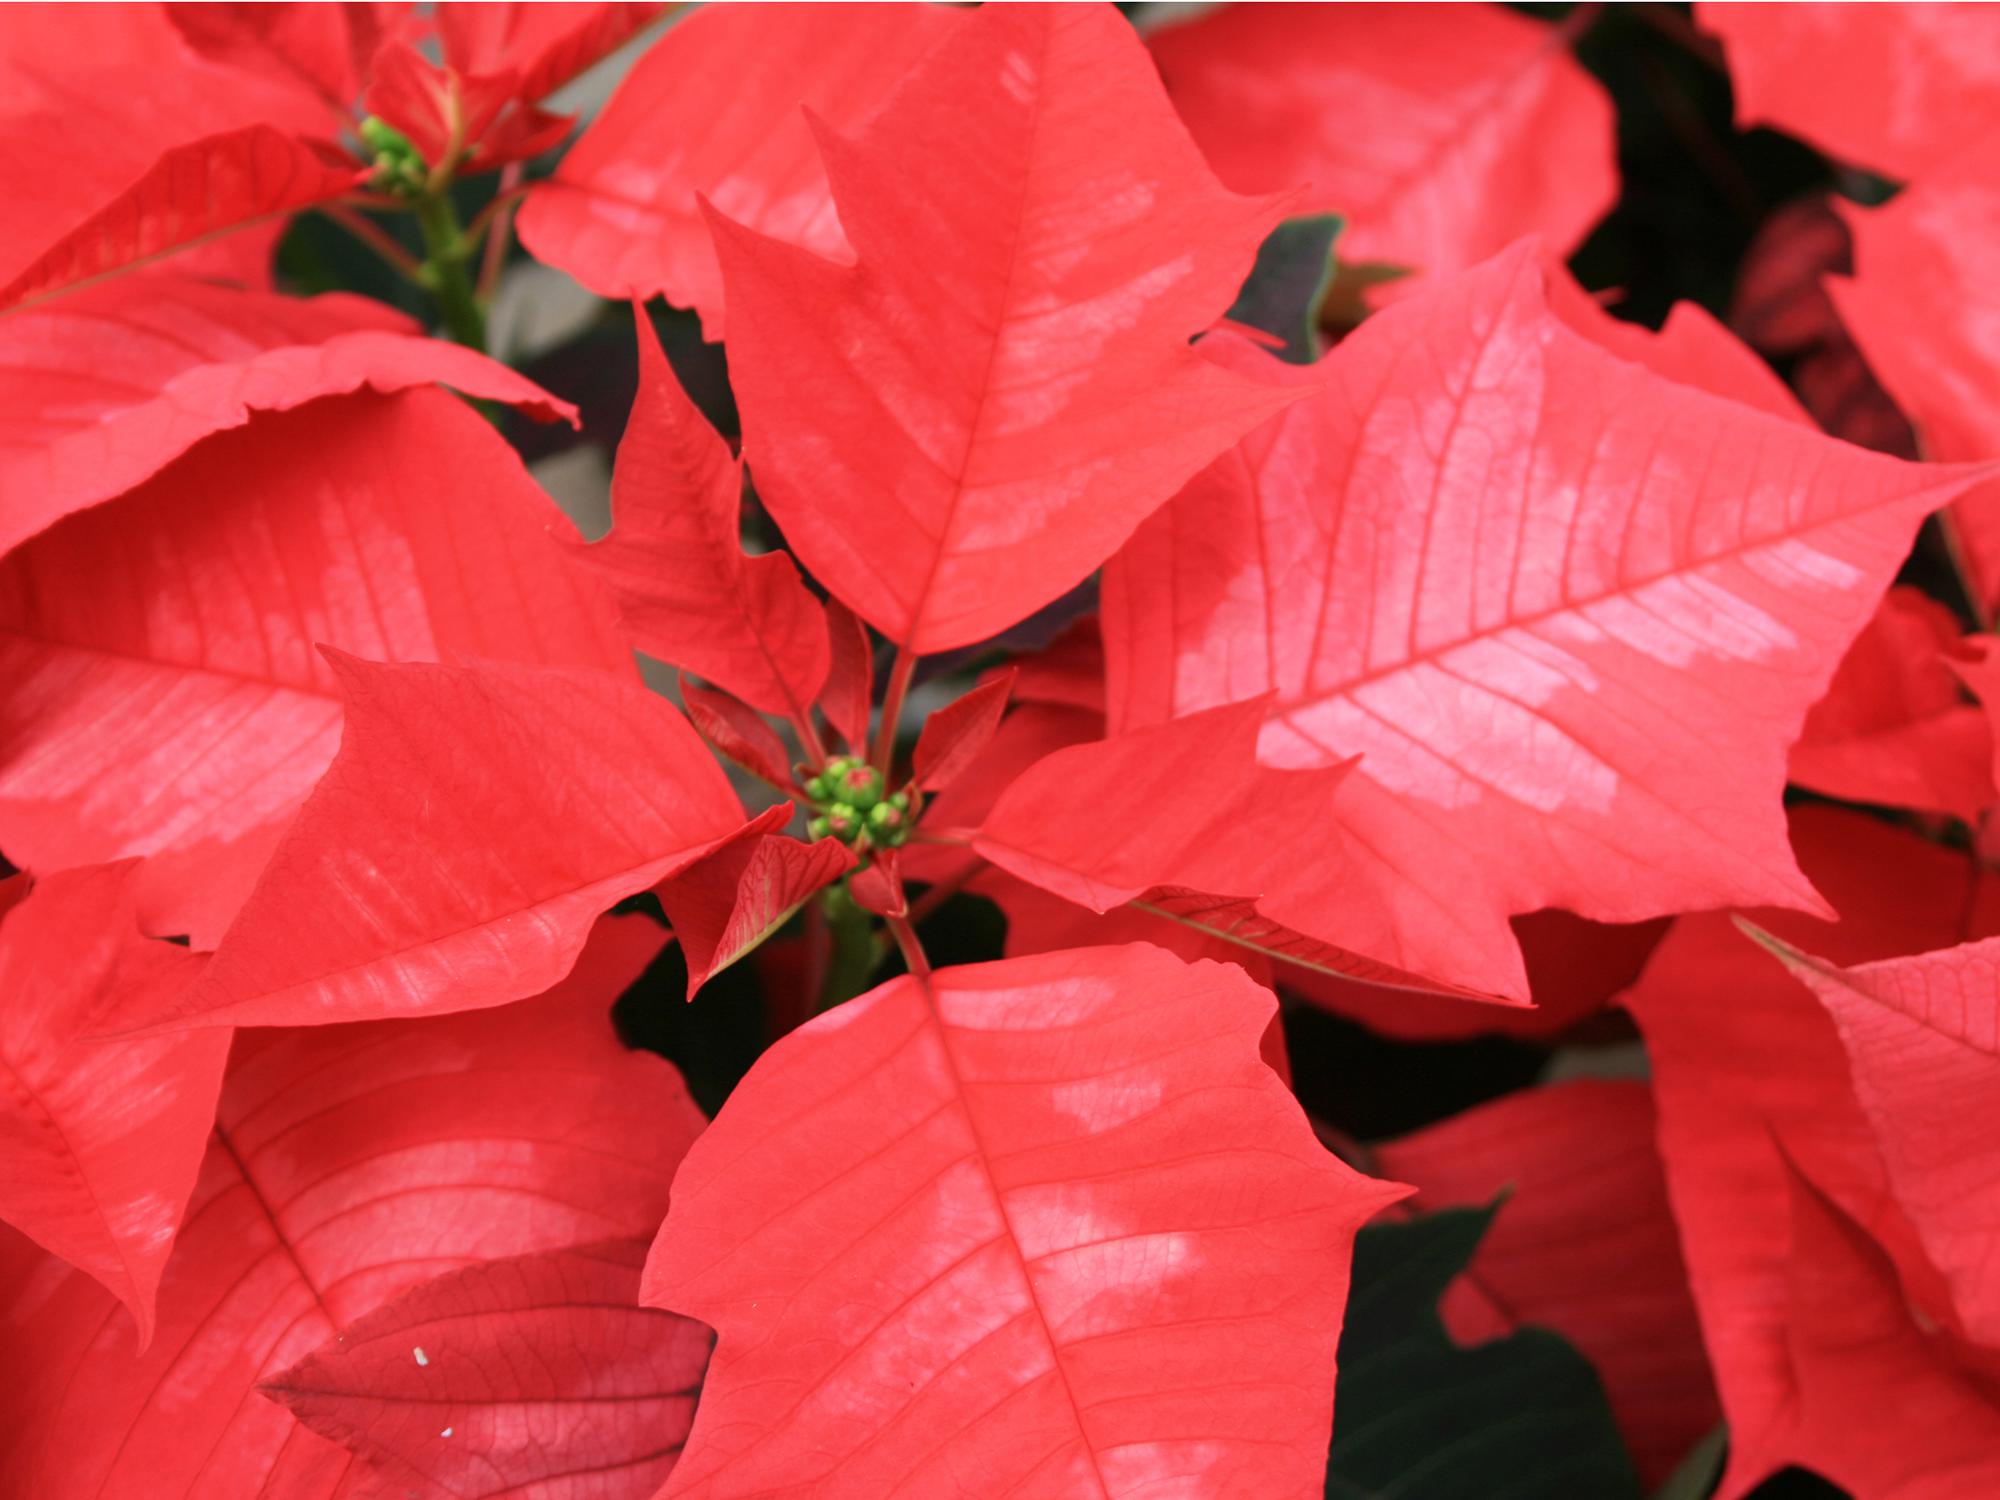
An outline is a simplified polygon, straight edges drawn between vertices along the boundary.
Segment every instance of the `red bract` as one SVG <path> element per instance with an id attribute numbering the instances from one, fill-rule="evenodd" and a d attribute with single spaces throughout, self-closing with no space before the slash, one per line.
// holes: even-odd
<path id="1" fill-rule="evenodd" d="M 1979 477 L 1978 471 L 1934 471 L 1867 454 L 1611 358 L 1548 314 L 1533 248 L 1523 247 L 1376 317 L 1328 358 L 1329 383 L 1205 472 L 1136 536 L 1108 572 L 1105 613 L 1113 726 L 1155 723 L 1218 703 L 1272 694 L 1258 755 L 1270 766 L 1301 769 L 1362 758 L 1335 803 L 1355 852 L 1306 875 L 1334 925 L 1325 937 L 1406 970 L 1524 998 L 1524 980 L 1505 917 L 1549 904 L 1621 922 L 1686 908 L 1763 901 L 1817 905 L 1786 847 L 1779 800 L 1788 745 L 1929 513 Z"/>
<path id="2" fill-rule="evenodd" d="M 695 1322 L 636 1305 L 645 1242 L 615 1241 L 491 1261 L 423 1283 L 345 1328 L 322 1348 L 259 1386 L 314 1431 L 348 1448 L 385 1481 L 414 1492 L 521 1496 L 526 1500 L 609 1500 L 648 1493 L 671 1472 L 686 1436 L 712 1340 Z"/>
<path id="3" fill-rule="evenodd" d="M 712 215 L 731 303 L 731 376 L 745 413 L 747 455 L 761 495 L 803 563 L 854 611 L 911 654 L 941 651 L 990 637 L 1083 579 L 1192 472 L 1299 392 L 1214 366 L 1187 343 L 1226 310 L 1278 205 L 1225 193 L 1208 175 L 1163 96 L 1143 49 L 1116 16 L 1092 7 L 983 9 L 926 57 L 880 114 L 851 138 L 824 128 L 818 137 L 855 264 L 840 264 Z"/>
<path id="4" fill-rule="evenodd" d="M 1235 4 L 1158 32 L 1149 41 L 1176 107 L 1219 176 L 1236 191 L 1262 194 L 1304 187 L 1306 207 L 1344 217 L 1341 257 L 1420 271 L 1457 271 L 1488 258 L 1526 234 L 1539 233 L 1565 254 L 1580 242 L 1617 196 L 1612 110 L 1601 88 L 1569 55 L 1566 35 L 1495 5 L 1360 4 L 1319 6 L 1303 13 L 1257 4 Z"/>
<path id="5" fill-rule="evenodd" d="M 2000 941 L 1990 940 L 1931 953 L 1840 968 L 1765 935 L 1766 943 L 1833 1016 L 1852 1067 L 1855 1089 L 1878 1141 L 1893 1192 L 1908 1214 L 1932 1262 L 1949 1283 L 1954 1307 L 1970 1339 L 1990 1347 L 2000 1332 L 2000 1230 L 1990 1213 L 1997 1160 L 1990 1116 L 1979 1107 L 2000 1080 L 2000 1019 L 1994 963 Z"/>
<path id="6" fill-rule="evenodd" d="M 1737 120 L 1744 125 L 1769 125 L 1803 137 L 1840 159 L 1899 178 L 1915 177 L 1959 149 L 1968 136 L 2000 120 L 2000 17 L 1974 5 L 1862 6 L 1822 3 L 1788 5 L 1701 3 L 1695 8 L 1700 27 L 1721 38 L 1735 90 Z"/>
<path id="7" fill-rule="evenodd" d="M 386 666 L 332 654 L 346 709 L 340 751 L 277 844 L 265 872 L 194 988 L 154 1015 L 131 1015 L 131 1023 L 295 1025 L 437 1013 L 503 1004 L 550 987 L 573 965 L 598 915 L 614 903 L 680 872 L 738 832 L 743 814 L 723 775 L 684 719 L 665 701 L 605 676 L 551 669 Z M 508 843 L 463 838 L 463 828 L 487 821 Z"/>
<path id="8" fill-rule="evenodd" d="M 1669 7 L 1222 6 L 1160 24 L 1154 6 L 393 5 L 15 7 L 0 33 L 0 997 L 0 1494 L 44 1500 L 1315 1500 L 1321 1496 L 1776 1500 L 1796 1466 L 1862 1500 L 1992 1500 L 2000 1484 L 2000 685 L 2000 328 L 1997 22 L 1980 10 Z M 551 92 L 616 50 L 630 69 L 562 92 L 596 118 L 571 150 Z"/>
<path id="9" fill-rule="evenodd" d="M 414 323 L 364 299 L 334 295 L 309 301 L 225 290 L 197 280 L 161 277 L 119 280 L 0 323 L 0 480 L 11 501 L 0 519 L 0 553 L 60 519 L 136 488 L 207 437 L 245 425 L 256 412 L 286 411 L 326 396 L 368 389 L 386 393 L 443 382 L 473 397 L 514 403 L 543 418 L 574 417 L 574 410 L 491 360 L 419 335 Z"/>
<path id="10" fill-rule="evenodd" d="M 123 1312 L 100 1286 L 0 1229 L 0 1322 L 8 1329 L 9 1383 L 0 1400 L 0 1484 L 11 1492 L 47 1495 L 357 1494 L 368 1479 L 345 1450 L 309 1431 L 256 1389 L 400 1292 L 469 1265 L 647 1233 L 663 1211 L 674 1166 L 701 1124 L 678 1079 L 660 1059 L 624 1053 L 602 1025 L 600 1008 L 637 973 L 660 940 L 641 920 L 608 927 L 565 986 L 498 1015 L 241 1034 L 207 1155 L 160 1290 L 158 1332 L 140 1355 Z M 558 1433 L 545 1430 L 547 1467 L 561 1463 Z"/>
<path id="11" fill-rule="evenodd" d="M 786 553 L 745 557 L 740 540 L 741 467 L 682 391 L 643 312 L 638 319 L 640 390 L 620 446 L 612 492 L 613 527 L 609 536 L 579 553 L 606 580 L 634 646 L 713 681 L 757 709 L 802 720 L 826 680 L 829 656 L 825 618 Z"/>
<path id="12" fill-rule="evenodd" d="M 1727 1496 L 1741 1495 L 1774 1467 L 1804 1462 L 1862 1494 L 1890 1494 L 1931 1474 L 1936 1488 L 1910 1492 L 1965 1497 L 1986 1492 L 2000 1473 L 2000 1410 L 1968 1382 L 1979 1359 L 1951 1336 L 1960 1325 L 1947 1285 L 1896 1192 L 1834 1023 L 1809 990 L 1721 915 L 1679 922 L 1626 1000 L 1645 1031 L 1661 1114 L 1660 1142 L 1695 1295 L 1732 1436 Z M 1805 808 L 1793 820 L 1802 864 L 1843 917 L 1837 924 L 1772 913 L 1756 917 L 1768 931 L 1843 964 L 1942 947 L 1995 929 L 1993 886 L 1966 858 L 1853 814 Z M 1883 1443 L 1853 1412 L 1868 1405 L 1891 1406 L 1924 1425 L 1926 1444 Z M 1806 1183 L 1801 1242 L 1791 1206 L 1796 1178 Z"/>
<path id="13" fill-rule="evenodd" d="M 767 1053 L 689 1158 L 645 1274 L 647 1300 L 713 1321 L 721 1335 L 688 1450 L 665 1495 L 950 1493 L 1131 1494 L 1179 1481 L 1208 1494 L 1306 1494 L 1323 1463 L 1346 1255 L 1354 1230 L 1400 1191 L 1349 1172 L 1320 1147 L 1256 1049 L 1271 1000 L 1232 968 L 1181 962 L 1139 945 L 1015 960 L 896 981 L 799 1030 Z"/>
<path id="14" fill-rule="evenodd" d="M 1997 799 L 1992 767 L 1992 738 L 1983 713 L 1965 697 L 1951 656 L 1961 637 L 1952 613 L 1912 588 L 1896 588 L 1885 597 L 1879 611 L 1851 647 L 1823 697 L 1810 712 L 1788 762 L 1791 779 L 1801 786 L 1849 800 L 1948 813 L 1972 822 Z"/>
<path id="15" fill-rule="evenodd" d="M 1951 460 L 1992 458 L 2000 449 L 1993 436 L 2000 412 L 1994 381 L 2000 374 L 2000 351 L 1989 329 L 2000 308 L 2000 292 L 1994 288 L 1986 231 L 2000 216 L 2000 181 L 1985 143 L 1978 143 L 1879 210 L 1846 213 L 1855 241 L 1855 276 L 1826 283 L 1841 317 L 1880 380 L 1911 420 L 1927 457 Z M 1990 619 L 2000 603 L 2000 490 L 1989 486 L 1975 492 L 1949 512 L 1957 549 L 1982 617 Z"/>
<path id="16" fill-rule="evenodd" d="M 0 926 L 0 988 L 8 997 L 8 1023 L 0 1042 L 0 1144 L 8 1169 L 0 1184 L 0 1216 L 108 1287 L 131 1311 L 142 1347 L 152 1335 L 154 1293 L 203 1151 L 228 1045 L 226 1033 L 174 1036 L 129 1043 L 93 1034 L 108 1003 L 171 995 L 193 980 L 203 961 L 189 953 L 140 939 L 131 890 L 133 866 L 62 871 L 13 901 Z"/>
<path id="17" fill-rule="evenodd" d="M 900 80 L 957 24 L 958 13 L 940 5 L 780 5 L 706 7 L 679 24 L 641 60 L 553 178 L 534 189 L 519 215 L 522 239 L 538 255 L 607 297 L 653 296 L 698 309 L 709 337 L 724 334 L 722 274 L 700 205 L 704 198 L 736 222 L 819 254 L 842 255 L 847 249 L 808 116 L 847 133 L 868 121 Z"/>
<path id="18" fill-rule="evenodd" d="M 340 735 L 340 698 L 321 643 L 391 661 L 473 657 L 609 670 L 624 660 L 607 609 L 555 554 L 544 532 L 554 514 L 503 442 L 472 412 L 438 392 L 320 402 L 209 441 L 121 500 L 70 517 L 0 560 L 0 661 L 11 688 L 0 708 L 0 839 L 14 860 L 34 870 L 172 850 L 211 862 L 290 816 L 327 766 Z M 150 905 L 154 932 L 199 933 L 210 947 L 248 882 L 202 880 Z"/>
<path id="19" fill-rule="evenodd" d="M 348 149 L 361 88 L 367 110 L 407 135 L 432 171 L 487 170 L 555 144 L 569 123 L 535 109 L 536 102 L 643 26 L 660 8 L 649 5 L 447 7 L 438 24 L 445 63 L 433 64 L 412 46 L 422 24 L 414 6 L 339 6 L 304 20 L 289 6 L 200 7 L 133 4 L 108 7 L 106 62 L 78 67 L 65 28 L 47 23 L 27 27 L 0 59 L 0 68 L 29 82 L 0 121 L 0 140 L 10 158 L 27 164 L 26 205 L 17 199 L 0 252 L 0 308 L 39 299 L 298 210 L 347 198 L 370 185 L 371 168 Z M 66 101 L 88 98 L 98 117 L 80 132 Z"/>

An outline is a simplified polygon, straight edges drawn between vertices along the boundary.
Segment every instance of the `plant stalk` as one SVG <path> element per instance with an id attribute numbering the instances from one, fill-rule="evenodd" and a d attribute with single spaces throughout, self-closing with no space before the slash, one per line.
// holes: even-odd
<path id="1" fill-rule="evenodd" d="M 441 192 L 419 198 L 414 207 L 427 254 L 420 278 L 434 296 L 445 329 L 456 342 L 484 353 L 487 347 L 486 315 L 477 295 L 469 267 L 475 248 L 463 231 L 447 192 Z"/>

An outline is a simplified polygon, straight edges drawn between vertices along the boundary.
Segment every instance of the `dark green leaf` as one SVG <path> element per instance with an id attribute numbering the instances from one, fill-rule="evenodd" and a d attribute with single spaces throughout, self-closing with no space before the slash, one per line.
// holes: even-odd
<path id="1" fill-rule="evenodd" d="M 1340 1349 L 1335 1428 L 1325 1494 L 1333 1500 L 1635 1500 L 1641 1491 L 1594 1369 L 1564 1338 L 1543 1329 L 1527 1329 L 1468 1349 L 1452 1343 L 1437 1313 L 1438 1298 L 1469 1261 L 1498 1206 L 1480 1210 L 1450 1210 L 1405 1223 L 1370 1226 L 1357 1238 L 1352 1292 Z"/>
<path id="2" fill-rule="evenodd" d="M 1254 267 L 1227 316 L 1232 320 L 1283 339 L 1283 347 L 1274 351 L 1291 364 L 1311 364 L 1317 357 L 1317 334 L 1321 307 L 1333 278 L 1333 245 L 1343 223 L 1337 216 L 1321 215 L 1286 220 L 1270 233 L 1259 248 Z"/>

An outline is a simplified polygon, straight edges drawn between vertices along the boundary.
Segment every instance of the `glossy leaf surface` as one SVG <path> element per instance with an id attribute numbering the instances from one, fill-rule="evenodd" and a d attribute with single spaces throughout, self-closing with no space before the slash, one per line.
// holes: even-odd
<path id="1" fill-rule="evenodd" d="M 1849 649 L 1824 696 L 1809 713 L 1789 760 L 1789 774 L 1795 784 L 1847 800 L 1946 813 L 1970 822 L 1995 800 L 1992 741 L 1984 713 L 1966 699 L 1953 660 L 1960 639 L 1958 623 L 1950 611 L 1913 589 L 1898 586 L 1885 597 L 1877 614 Z"/>
<path id="2" fill-rule="evenodd" d="M 781 551 L 746 558 L 741 544 L 742 475 L 723 441 L 686 396 L 665 358 L 649 319 L 638 321 L 640 389 L 620 446 L 612 489 L 613 527 L 607 538 L 578 551 L 608 584 L 635 647 L 714 682 L 764 712 L 803 715 L 824 684 L 829 657 L 823 610 L 802 583 L 791 559 Z"/>
<path id="3" fill-rule="evenodd" d="M 1176 107 L 1221 180 L 1241 193 L 1307 189 L 1302 209 L 1342 215 L 1341 258 L 1432 271 L 1457 271 L 1485 259 L 1527 234 L 1540 234 L 1563 253 L 1577 245 L 1618 194 L 1612 108 L 1600 85 L 1573 59 L 1561 32 L 1497 5 L 1368 4 L 1299 7 L 1235 4 L 1159 30 L 1148 40 Z"/>
<path id="4" fill-rule="evenodd" d="M 308 300 L 227 290 L 192 278 L 163 275 L 111 282 L 0 321 L 0 553 L 73 512 L 114 498 L 146 482 L 206 437 L 245 425 L 255 413 L 288 410 L 319 398 L 367 389 L 385 393 L 443 382 L 477 398 L 515 403 L 541 418 L 574 417 L 574 410 L 506 368 L 458 346 L 419 336 L 414 324 L 384 305 L 341 294 Z"/>
<path id="5" fill-rule="evenodd" d="M 339 753 L 277 845 L 266 871 L 194 989 L 142 1023 L 296 1025 L 438 1013 L 498 1005 L 547 989 L 569 971 L 601 911 L 685 868 L 739 830 L 743 813 L 721 770 L 683 717 L 664 699 L 598 674 L 549 669 L 376 664 L 334 655 L 347 709 Z"/>
<path id="6" fill-rule="evenodd" d="M 841 257 L 847 250 L 805 111 L 843 132 L 861 127 L 930 48 L 951 30 L 957 14 L 942 5 L 787 5 L 750 9 L 707 7 L 680 22 L 642 58 L 551 179 L 537 186 L 520 212 L 520 233 L 528 249 L 605 297 L 665 297 L 699 311 L 708 338 L 723 335 L 723 284 L 699 200 L 704 197 L 735 221 L 820 254 Z"/>
<path id="7" fill-rule="evenodd" d="M 821 128 L 819 140 L 855 263 L 836 263 L 716 215 L 713 224 L 729 290 L 731 377 L 744 414 L 747 457 L 762 497 L 808 571 L 885 635 L 916 652 L 937 652 L 992 636 L 1081 581 L 1198 466 L 1297 393 L 1215 367 L 1187 343 L 1228 307 L 1276 210 L 1273 202 L 1229 195 L 1209 176 L 1168 106 L 1144 49 L 1116 13 L 1094 7 L 1002 7 L 975 13 L 923 61 L 880 115 L 852 136 Z"/>
<path id="8" fill-rule="evenodd" d="M 610 1002 L 658 949 L 659 929 L 641 918 L 607 924 L 570 980 L 544 998 L 478 1016 L 241 1034 L 210 1146 L 178 1245 L 160 1285 L 158 1333 L 144 1355 L 135 1355 L 130 1326 L 109 1293 L 6 1231 L 0 1231 L 0 1317 L 12 1376 L 0 1396 L 0 1488 L 24 1494 L 164 1500 L 264 1492 L 320 1500 L 376 1494 L 346 1451 L 311 1432 L 255 1389 L 397 1294 L 431 1278 L 484 1262 L 648 1233 L 663 1213 L 673 1169 L 702 1123 L 679 1080 L 660 1058 L 623 1050 L 605 1019 Z"/>
<path id="9" fill-rule="evenodd" d="M 1867 1114 L 1897 1199 L 1951 1289 L 1953 1304 L 1969 1336 L 1982 1345 L 2000 1344 L 2000 1224 L 1993 1213 L 1996 1148 L 1990 1115 L 1979 1106 L 2000 1079 L 2000 984 L 1995 984 L 2000 938 L 1842 968 L 1759 931 L 1753 931 L 1831 1014 L 1849 1059 L 1856 1096 Z"/>
<path id="10" fill-rule="evenodd" d="M 1258 754 L 1272 768 L 1328 767 L 1361 756 L 1337 803 L 1353 857 L 1320 865 L 1333 939 L 1400 968 L 1518 998 L 1525 980 L 1505 917 L 1549 905 L 1610 922 L 1742 901 L 1817 905 L 1785 842 L 1780 802 L 1786 750 L 1905 554 L 1921 518 L 1977 477 L 1873 456 L 1613 358 L 1549 314 L 1531 245 L 1376 316 L 1323 362 L 1329 384 L 1213 465 L 1143 529 L 1107 573 L 1104 613 L 1114 729 L 1158 722 L 1217 704 L 1274 694 Z"/>
<path id="11" fill-rule="evenodd" d="M 1844 212 L 1854 243 L 1854 277 L 1826 279 L 1841 320 L 1878 378 L 1914 426 L 1926 457 L 1949 461 L 1994 458 L 2000 451 L 1994 436 L 2000 412 L 1994 381 L 2000 373 L 2000 289 L 1994 284 L 1990 247 L 1995 224 L 2000 224 L 2000 171 L 1995 170 L 1988 137 L 1972 141 L 1945 164 L 1881 209 Z M 1968 495 L 1948 513 L 1957 556 L 1986 620 L 2000 604 L 2000 486 L 1986 485 Z"/>
<path id="12" fill-rule="evenodd" d="M 490 426 L 456 400 L 436 391 L 315 403 L 206 442 L 123 500 L 72 516 L 0 561 L 0 674 L 10 685 L 0 705 L 0 845 L 15 862 L 37 869 L 237 842 L 290 815 L 331 760 L 342 712 L 332 671 L 314 648 L 324 644 L 385 660 L 509 659 L 631 675 L 610 611 L 551 545 L 546 529 L 560 518 Z M 232 908 L 199 882 L 182 893 L 165 933 L 226 922 Z"/>
<path id="13" fill-rule="evenodd" d="M 6 995 L 7 1023 L 0 1035 L 0 1217 L 99 1281 L 131 1309 L 142 1345 L 152 1336 L 154 1294 L 203 1153 L 230 1040 L 225 1032 L 127 1042 L 91 1035 L 103 1010 L 121 1004 L 161 1001 L 192 981 L 202 961 L 181 949 L 139 937 L 130 865 L 68 870 L 39 883 L 0 920 L 0 994 Z"/>
<path id="14" fill-rule="evenodd" d="M 962 1493 L 1133 1496 L 1191 1482 L 1210 1494 L 1298 1495 L 1316 1489 L 1323 1462 L 1347 1250 L 1356 1227 L 1399 1190 L 1352 1174 L 1315 1142 L 1294 1102 L 1257 1056 L 1272 1000 L 1230 967 L 1187 964 L 1142 944 L 938 971 L 934 995 L 902 978 L 809 1023 L 765 1054 L 684 1166 L 644 1280 L 647 1300 L 715 1322 L 721 1335 L 688 1450 L 667 1495 Z"/>
<path id="15" fill-rule="evenodd" d="M 1953 153 L 1983 126 L 2000 123 L 2000 18 L 1975 5 L 1855 6 L 1827 3 L 1780 5 L 1699 3 L 1695 8 L 1699 26 L 1722 39 L 1740 126 L 1767 125 L 1801 137 L 1838 159 L 1898 178 L 1914 178 Z"/>
<path id="16" fill-rule="evenodd" d="M 1889 1493 L 1923 1473 L 1941 1496 L 1973 1495 L 1990 1482 L 2000 1410 L 1968 1390 L 1963 1368 L 1947 1343 L 1924 1332 L 1954 1322 L 1948 1290 L 1897 1199 L 1836 1027 L 1819 1002 L 1723 915 L 1679 921 L 1625 1000 L 1646 1035 L 1659 1113 L 1659 1142 L 1694 1295 L 1733 1441 L 1722 1496 L 1742 1496 L 1773 1469 L 1799 1462 L 1860 1493 Z M 1775 911 L 1754 917 L 1764 929 L 1845 965 L 1942 947 L 1997 930 L 1993 887 L 1965 857 L 1856 814 L 1809 806 L 1793 814 L 1794 836 L 1805 868 L 1842 916 L 1837 924 Z M 1800 1174 L 1858 1228 L 1866 1251 L 1842 1250 L 1849 1236 L 1822 1237 L 1818 1256 L 1796 1242 L 1789 1209 L 1792 1179 Z M 1880 1441 L 1878 1428 L 1854 1420 L 1858 1404 L 1961 1423 L 1961 1436 L 1933 1451 Z M 1838 1357 L 1850 1339 L 1895 1349 L 1895 1360 Z"/>
<path id="17" fill-rule="evenodd" d="M 686 1436 L 712 1340 L 708 1330 L 689 1320 L 637 1305 L 644 1241 L 615 1241 L 491 1261 L 421 1283 L 346 1327 L 324 1346 L 260 1386 L 311 1430 L 353 1451 L 386 1486 L 414 1487 L 414 1492 L 524 1500 L 626 1500 L 651 1493 L 670 1473 Z"/>

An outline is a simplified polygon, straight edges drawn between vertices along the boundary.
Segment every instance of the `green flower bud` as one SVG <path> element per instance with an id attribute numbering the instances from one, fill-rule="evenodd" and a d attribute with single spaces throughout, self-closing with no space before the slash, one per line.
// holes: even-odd
<path id="1" fill-rule="evenodd" d="M 891 803 L 879 803 L 868 811 L 868 822 L 871 829 L 886 834 L 900 834 L 907 820 L 906 814 Z"/>
<path id="2" fill-rule="evenodd" d="M 370 116 L 361 121 L 356 129 L 364 142 L 379 153 L 388 154 L 412 154 L 416 149 L 407 136 L 378 117 Z"/>
<path id="3" fill-rule="evenodd" d="M 832 836 L 844 842 L 853 842 L 861 833 L 864 827 L 862 816 L 854 810 L 837 803 L 828 807 L 823 816 L 823 820 Z"/>
<path id="4" fill-rule="evenodd" d="M 803 789 L 807 797 L 815 803 L 824 803 L 831 800 L 830 789 L 824 776 L 814 775 L 804 783 Z"/>
<path id="5" fill-rule="evenodd" d="M 906 813 L 910 807 L 910 794 L 906 791 L 898 791 L 887 800 L 898 810 Z"/>
<path id="6" fill-rule="evenodd" d="M 824 816 L 813 816 L 808 823 L 808 830 L 809 840 L 818 841 L 831 836 L 831 827 L 828 819 Z"/>
<path id="7" fill-rule="evenodd" d="M 834 794 L 838 801 L 864 811 L 875 807 L 881 800 L 884 789 L 883 777 L 872 766 L 857 762 L 845 769 L 834 784 Z"/>

